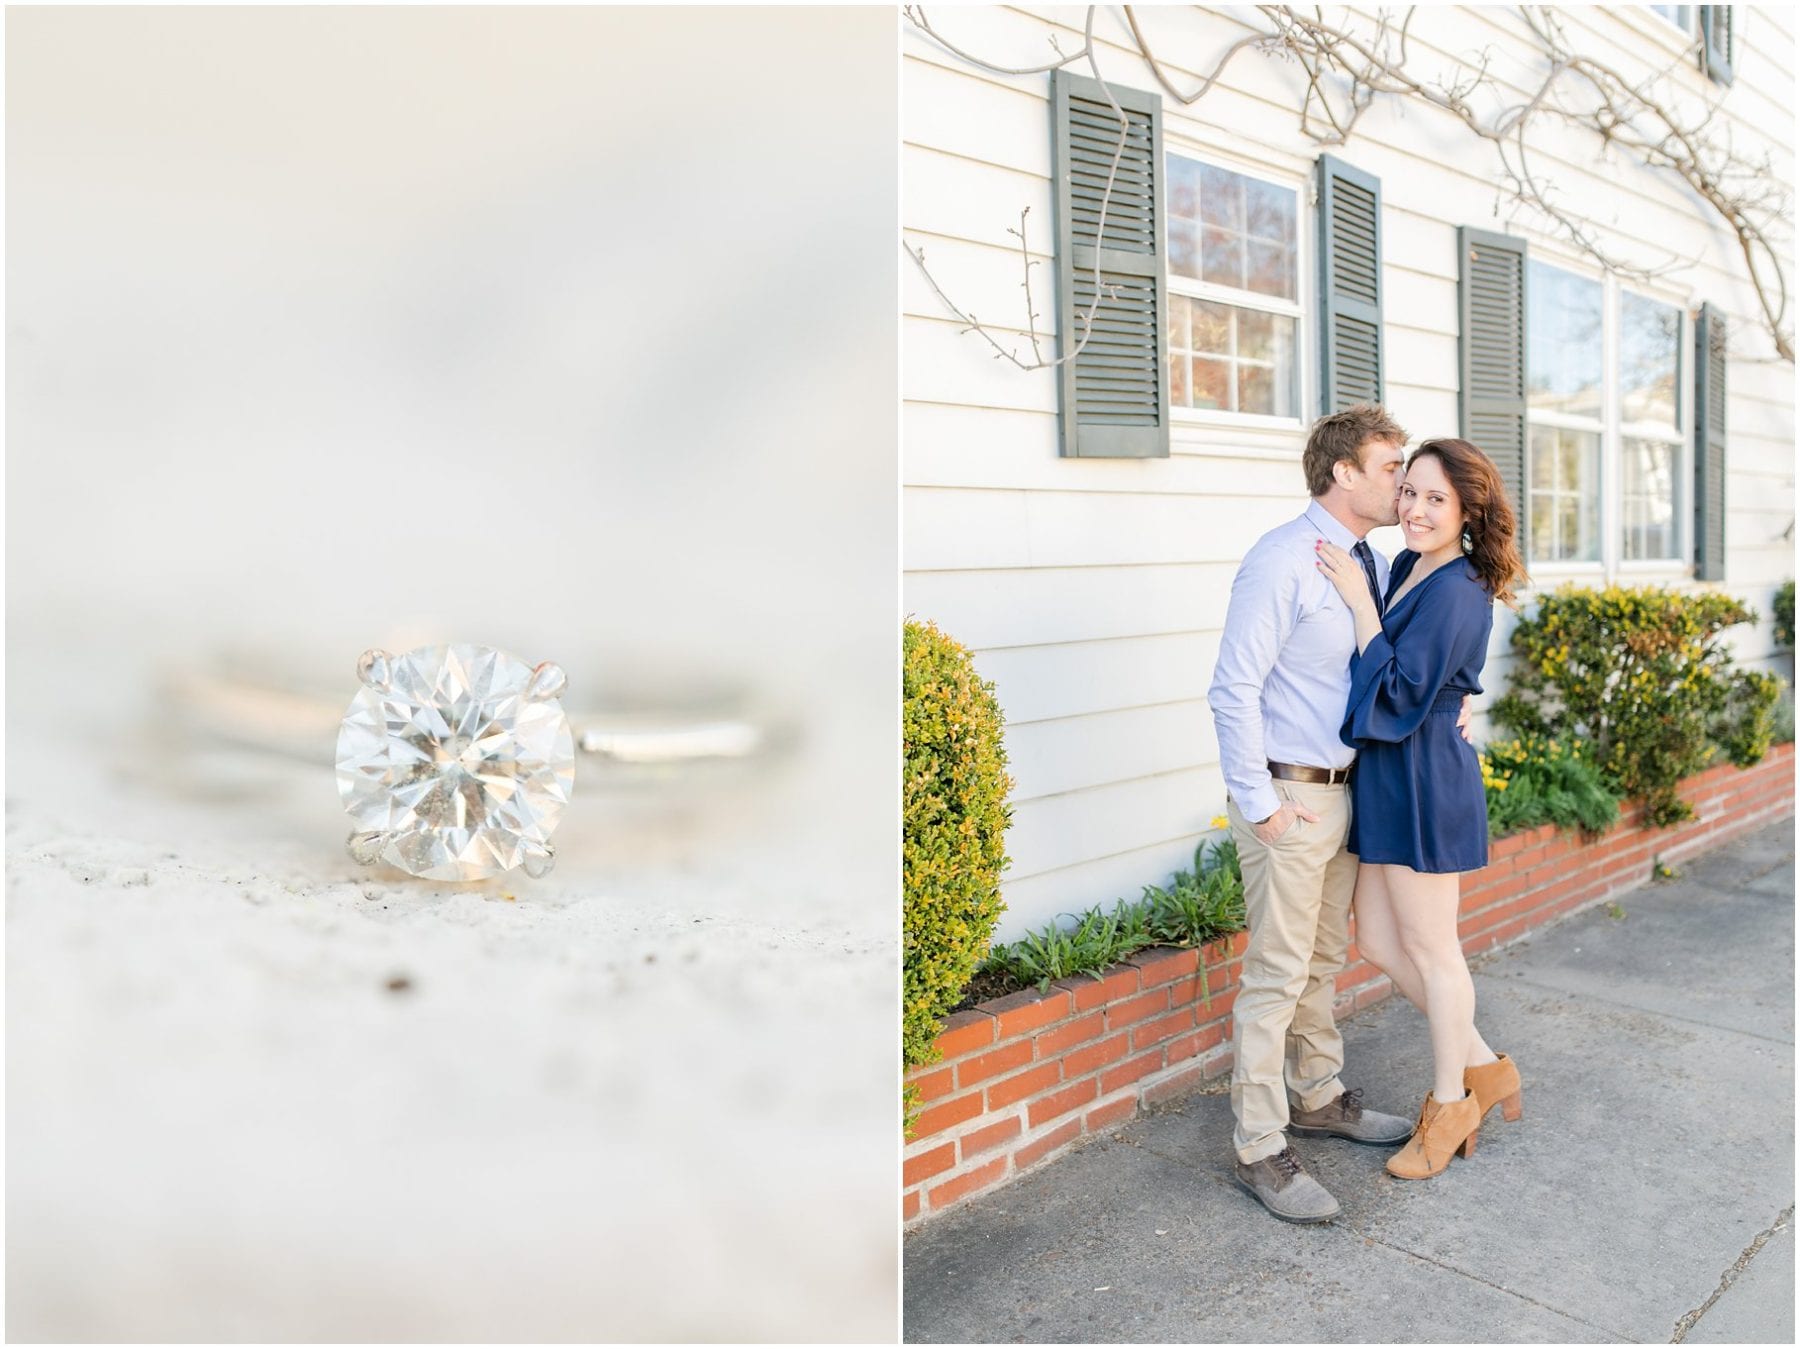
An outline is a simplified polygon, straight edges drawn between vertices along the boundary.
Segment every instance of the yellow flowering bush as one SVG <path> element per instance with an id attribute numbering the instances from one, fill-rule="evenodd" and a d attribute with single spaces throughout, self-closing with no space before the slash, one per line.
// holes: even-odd
<path id="1" fill-rule="evenodd" d="M 1725 628 L 1756 621 L 1755 613 L 1732 596 L 1716 592 L 1689 593 L 1658 587 L 1590 589 L 1567 585 L 1539 597 L 1533 612 L 1519 619 L 1511 638 L 1516 656 L 1508 692 L 1493 708 L 1495 721 L 1527 738 L 1584 742 L 1594 766 L 1613 792 L 1643 800 L 1647 822 L 1662 825 L 1692 816 L 1692 808 L 1677 795 L 1679 781 L 1707 766 L 1721 751 L 1741 766 L 1758 761 L 1767 750 L 1779 684 L 1772 675 L 1735 669 L 1719 635 Z"/>

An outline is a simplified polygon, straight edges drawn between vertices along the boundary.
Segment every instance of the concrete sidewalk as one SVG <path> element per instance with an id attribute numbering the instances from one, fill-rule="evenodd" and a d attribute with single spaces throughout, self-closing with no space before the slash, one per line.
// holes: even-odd
<path id="1" fill-rule="evenodd" d="M 1523 1120 L 1488 1116 L 1476 1155 L 1428 1182 L 1398 1182 L 1382 1169 L 1388 1151 L 1335 1140 L 1299 1140 L 1296 1147 L 1343 1207 L 1334 1224 L 1300 1228 L 1271 1219 L 1230 1177 L 1230 1108 L 1223 1084 L 1173 1103 L 910 1235 L 905 1249 L 905 1340 L 917 1342 L 1114 1341 L 1794 1342 L 1794 822 L 1789 819 L 1690 863 L 1681 876 L 1586 912 L 1476 963 L 1479 1021 L 1490 1042 L 1516 1057 L 1525 1079 Z M 1376 1107 L 1410 1115 L 1430 1081 L 1425 1019 L 1396 997 L 1345 1023 L 1349 1079 Z"/>

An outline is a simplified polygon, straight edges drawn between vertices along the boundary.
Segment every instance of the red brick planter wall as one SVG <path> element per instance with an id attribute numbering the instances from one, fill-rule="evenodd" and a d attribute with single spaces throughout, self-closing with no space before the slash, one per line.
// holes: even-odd
<path id="1" fill-rule="evenodd" d="M 1239 933 L 1205 950 L 1207 997 L 1200 990 L 1200 952 L 1159 948 L 1145 951 L 1098 977 L 1081 976 L 999 998 L 950 1017 L 938 1041 L 943 1059 L 910 1075 L 924 1104 L 905 1152 L 903 1214 L 909 1225 L 1004 1184 L 1091 1136 L 1131 1120 L 1145 1106 L 1189 1091 L 1231 1067 L 1230 1023 L 1246 937 Z M 1471 955 L 1508 943 L 1554 920 L 1645 883 L 1656 860 L 1678 862 L 1794 812 L 1794 746 L 1782 745 L 1748 771 L 1722 765 L 1686 781 L 1681 794 L 1696 808 L 1696 818 L 1672 829 L 1643 829 L 1637 804 L 1628 805 L 1611 831 L 1592 842 L 1548 825 L 1493 842 L 1488 867 L 1464 878 L 1460 911 L 1464 951 Z M 1391 994 L 1389 981 L 1361 959 L 1353 940 L 1345 968 L 1337 978 L 1339 1016 L 1361 1009 Z"/>

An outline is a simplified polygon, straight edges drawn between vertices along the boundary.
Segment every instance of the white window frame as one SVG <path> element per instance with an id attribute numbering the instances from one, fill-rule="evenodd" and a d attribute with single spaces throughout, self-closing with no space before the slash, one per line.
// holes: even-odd
<path id="1" fill-rule="evenodd" d="M 1615 572 L 1637 579 L 1647 576 L 1682 575 L 1691 569 L 1692 396 L 1689 387 L 1692 333 L 1684 304 L 1639 285 L 1626 285 L 1609 276 L 1609 315 L 1612 331 L 1613 368 L 1608 381 L 1612 398 L 1619 400 L 1618 340 L 1625 292 L 1674 309 L 1677 317 L 1675 386 L 1676 423 L 1673 428 L 1663 423 L 1621 423 L 1615 411 L 1612 454 L 1616 465 L 1612 478 L 1616 499 L 1616 523 L 1611 545 L 1616 552 Z M 1658 441 L 1673 447 L 1671 557 L 1627 560 L 1624 556 L 1624 461 L 1623 440 L 1627 438 Z"/>
<path id="2" fill-rule="evenodd" d="M 1697 37 L 1697 27 L 1698 7 L 1692 4 L 1676 7 L 1685 10 L 1685 24 L 1664 14 L 1655 6 L 1645 4 L 1641 7 L 1662 21 L 1685 38 Z"/>
<path id="3" fill-rule="evenodd" d="M 1609 534 L 1609 463 L 1616 457 L 1609 449 L 1607 429 L 1616 416 L 1616 393 L 1607 373 L 1616 367 L 1616 323 L 1610 320 L 1608 277 L 1568 263 L 1563 258 L 1531 255 L 1527 260 L 1601 285 L 1603 352 L 1601 376 L 1601 410 L 1598 419 L 1536 409 L 1530 405 L 1529 380 L 1530 354 L 1527 350 L 1526 460 L 1523 489 L 1528 513 L 1531 509 L 1533 454 L 1530 431 L 1533 426 L 1553 427 L 1600 435 L 1600 451 L 1596 480 L 1600 498 L 1597 525 L 1601 546 L 1598 560 L 1540 560 L 1532 558 L 1529 530 L 1521 541 L 1524 561 L 1536 585 L 1545 574 L 1559 580 L 1603 578 L 1610 573 Z M 1525 321 L 1528 344 L 1531 317 L 1527 311 Z"/>
<path id="4" fill-rule="evenodd" d="M 1315 362 L 1311 359 L 1314 324 L 1310 319 L 1313 296 L 1313 208 L 1307 175 L 1281 174 L 1223 152 L 1169 134 L 1165 128 L 1164 159 L 1177 155 L 1201 164 L 1240 175 L 1294 193 L 1296 232 L 1296 299 L 1291 301 L 1175 274 L 1166 257 L 1164 264 L 1167 293 L 1276 314 L 1296 320 L 1295 346 L 1297 414 L 1293 417 L 1176 406 L 1170 399 L 1171 433 L 1177 435 L 1213 428 L 1229 428 L 1290 434 L 1304 431 L 1311 421 L 1306 415 L 1315 397 Z M 1162 203 L 1167 219 L 1168 199 Z"/>
<path id="5" fill-rule="evenodd" d="M 1563 255 L 1535 247 L 1531 260 L 1601 285 L 1603 345 L 1600 425 L 1588 419 L 1527 408 L 1525 492 L 1531 491 L 1530 426 L 1554 427 L 1600 433 L 1599 502 L 1600 557 L 1598 561 L 1537 561 L 1530 558 L 1530 537 L 1524 538 L 1522 550 L 1535 587 L 1541 589 L 1569 579 L 1580 582 L 1621 578 L 1636 583 L 1687 578 L 1692 574 L 1693 531 L 1691 484 L 1693 472 L 1692 319 L 1682 297 L 1638 283 L 1624 284 L 1611 272 L 1596 272 Z M 1620 344 L 1622 293 L 1628 290 L 1639 297 L 1674 307 L 1678 315 L 1676 386 L 1677 431 L 1658 423 L 1621 423 Z M 1624 467 L 1623 439 L 1657 439 L 1674 446 L 1673 557 L 1625 560 L 1623 531 Z"/>

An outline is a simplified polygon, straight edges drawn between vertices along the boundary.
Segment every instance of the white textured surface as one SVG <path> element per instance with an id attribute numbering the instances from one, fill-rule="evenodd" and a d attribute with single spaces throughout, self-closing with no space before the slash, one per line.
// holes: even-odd
<path id="1" fill-rule="evenodd" d="M 442 887 L 349 863 L 329 769 L 300 774 L 294 791 L 216 803 L 155 796 L 62 731 L 78 720 L 16 675 L 13 693 L 49 715 L 13 720 L 8 851 L 9 1323 L 14 1337 L 550 1339 L 883 1336 L 891 1330 L 894 1286 L 891 1032 L 896 964 L 886 923 L 845 903 L 836 857 L 811 863 L 783 817 L 804 804 L 804 760 L 756 805 L 714 791 L 712 826 L 608 832 L 606 795 L 572 805 L 567 832 L 602 836 L 546 881 Z"/>
<path id="2" fill-rule="evenodd" d="M 892 13 L 882 10 L 51 7 L 8 14 L 7 1333 L 16 1340 L 889 1339 L 897 1326 L 897 738 Z M 638 653 L 681 675 L 741 678 L 807 718 L 808 738 L 769 776 L 635 797 L 579 776 L 550 879 L 449 887 L 354 868 L 328 762 L 309 778 L 163 757 L 148 680 L 166 661 L 205 659 L 227 641 L 305 657 L 350 698 L 354 656 L 410 622 L 423 639 L 487 642 L 568 668 L 573 703 L 656 681 Z M 790 88 L 765 73 L 808 47 L 838 54 Z"/>

